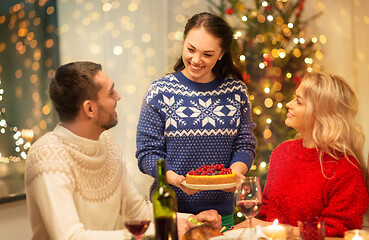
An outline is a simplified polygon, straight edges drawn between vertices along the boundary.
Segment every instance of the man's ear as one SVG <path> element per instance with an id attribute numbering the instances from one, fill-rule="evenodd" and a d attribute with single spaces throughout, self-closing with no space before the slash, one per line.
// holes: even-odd
<path id="1" fill-rule="evenodd" d="M 85 100 L 82 105 L 82 110 L 84 113 L 88 118 L 92 118 L 97 115 L 97 106 L 95 102 L 91 100 Z"/>

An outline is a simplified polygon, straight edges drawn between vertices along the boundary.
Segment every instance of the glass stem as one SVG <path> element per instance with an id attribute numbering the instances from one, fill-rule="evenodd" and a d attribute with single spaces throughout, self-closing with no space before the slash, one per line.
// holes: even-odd
<path id="1" fill-rule="evenodd" d="M 254 240 L 254 234 L 255 236 L 254 232 L 255 232 L 253 227 L 252 224 L 252 218 L 248 218 L 249 223 L 251 232 L 251 238 L 249 239 Z"/>

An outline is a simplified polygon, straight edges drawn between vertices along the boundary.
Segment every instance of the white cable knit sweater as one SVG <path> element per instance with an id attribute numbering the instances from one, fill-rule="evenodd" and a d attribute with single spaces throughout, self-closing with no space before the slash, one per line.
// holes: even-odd
<path id="1" fill-rule="evenodd" d="M 101 136 L 99 140 L 95 141 L 80 137 L 58 124 L 53 131 L 46 134 L 33 144 L 29 152 L 25 176 L 25 181 L 28 209 L 33 235 L 32 239 L 42 240 L 46 239 L 91 240 L 115 240 L 130 239 L 131 235 L 124 228 L 124 216 L 136 216 L 141 215 L 150 216 L 152 212 L 151 206 L 145 205 L 144 201 L 131 182 L 119 147 L 105 131 Z"/>

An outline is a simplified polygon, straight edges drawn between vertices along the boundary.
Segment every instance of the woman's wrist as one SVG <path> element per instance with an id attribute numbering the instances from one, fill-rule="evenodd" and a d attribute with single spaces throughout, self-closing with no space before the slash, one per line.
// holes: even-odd
<path id="1" fill-rule="evenodd" d="M 178 187 L 178 184 L 177 179 L 178 175 L 172 170 L 169 170 L 166 172 L 167 182 L 170 184 Z"/>

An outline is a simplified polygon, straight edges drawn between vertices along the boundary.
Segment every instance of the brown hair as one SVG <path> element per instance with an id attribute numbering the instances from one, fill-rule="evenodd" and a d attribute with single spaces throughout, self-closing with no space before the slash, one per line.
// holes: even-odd
<path id="1" fill-rule="evenodd" d="M 102 70 L 101 64 L 85 61 L 82 62 L 74 62 L 63 65 L 58 68 L 55 74 L 55 78 L 51 82 L 49 88 L 49 94 L 55 108 L 61 121 L 65 121 L 66 122 L 74 120 L 77 115 L 81 105 L 86 99 L 97 100 L 97 94 L 101 87 L 93 80 L 97 72 Z"/>

